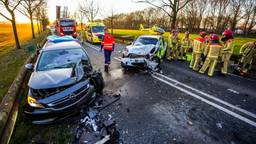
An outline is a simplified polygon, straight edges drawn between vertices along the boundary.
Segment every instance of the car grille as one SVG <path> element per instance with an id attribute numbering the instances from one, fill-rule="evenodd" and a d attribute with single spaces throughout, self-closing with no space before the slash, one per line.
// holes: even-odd
<path id="1" fill-rule="evenodd" d="M 145 65 L 145 63 L 132 63 L 132 65 L 142 67 L 146 66 Z"/>
<path id="2" fill-rule="evenodd" d="M 141 55 L 133 54 L 129 54 L 129 58 L 145 58 L 145 55 Z"/>
<path id="3" fill-rule="evenodd" d="M 72 35 L 73 33 L 73 31 L 66 31 L 65 30 L 64 35 Z"/>
<path id="4" fill-rule="evenodd" d="M 84 96 L 88 93 L 89 89 L 90 88 L 86 85 L 84 86 L 83 87 L 79 89 L 75 92 L 71 94 L 70 94 L 63 99 L 62 99 L 59 101 L 51 104 L 53 108 L 57 109 L 65 107 L 73 104 L 78 101 Z"/>
<path id="5" fill-rule="evenodd" d="M 33 97 L 38 98 L 45 98 L 53 95 L 65 90 L 73 85 L 69 85 L 67 86 L 60 87 L 56 88 L 42 89 L 33 89 L 31 88 L 30 90 Z"/>

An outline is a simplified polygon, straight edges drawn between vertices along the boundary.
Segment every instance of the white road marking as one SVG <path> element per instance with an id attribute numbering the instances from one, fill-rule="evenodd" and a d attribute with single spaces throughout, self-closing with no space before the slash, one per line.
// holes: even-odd
<path id="1" fill-rule="evenodd" d="M 189 95 L 193 96 L 193 97 L 198 99 L 218 109 L 228 114 L 241 120 L 242 121 L 243 121 L 255 127 L 256 127 L 256 122 L 253 121 L 248 119 L 249 118 L 246 118 L 232 111 L 228 110 L 228 109 L 221 106 L 206 99 L 192 92 L 180 87 L 169 82 L 152 74 L 151 76 L 156 79 L 157 79 L 162 82 L 168 84 L 168 85 L 173 87 Z"/>
<path id="2" fill-rule="evenodd" d="M 187 88 L 200 94 L 211 99 L 216 101 L 229 107 L 243 113 L 256 119 L 256 115 L 251 112 L 248 111 L 238 107 L 225 101 L 224 101 L 213 96 L 204 92 L 189 86 L 183 83 L 171 78 L 164 75 L 158 73 L 154 73 L 154 74 L 165 78 L 175 83 L 179 83 L 178 84 Z"/>
<path id="3" fill-rule="evenodd" d="M 229 91 L 236 94 L 240 94 L 241 93 L 237 91 L 232 89 L 226 89 Z"/>

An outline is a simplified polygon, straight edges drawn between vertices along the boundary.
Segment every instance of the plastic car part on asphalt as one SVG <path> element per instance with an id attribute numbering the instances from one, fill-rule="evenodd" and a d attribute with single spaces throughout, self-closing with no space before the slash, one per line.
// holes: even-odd
<path id="1" fill-rule="evenodd" d="M 80 120 L 78 127 L 77 127 L 75 139 L 76 139 L 77 143 L 86 144 L 92 144 L 96 143 L 99 144 L 103 144 L 109 142 L 112 144 L 118 144 L 120 135 L 117 129 L 116 128 L 116 122 L 113 120 L 111 115 L 107 115 L 107 116 L 101 113 L 100 112 L 100 111 L 114 103 L 120 99 L 121 95 L 114 95 L 112 100 L 109 102 L 105 104 L 103 104 L 101 99 L 99 98 L 96 102 L 95 100 L 94 106 L 89 107 L 85 110 L 85 114 Z"/>

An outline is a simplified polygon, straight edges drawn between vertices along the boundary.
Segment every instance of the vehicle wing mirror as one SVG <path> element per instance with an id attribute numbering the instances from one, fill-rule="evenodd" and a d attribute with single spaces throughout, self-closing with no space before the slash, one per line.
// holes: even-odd
<path id="1" fill-rule="evenodd" d="M 33 65 L 31 62 L 30 64 L 26 64 L 25 67 L 27 70 L 32 71 L 33 71 L 34 66 Z"/>

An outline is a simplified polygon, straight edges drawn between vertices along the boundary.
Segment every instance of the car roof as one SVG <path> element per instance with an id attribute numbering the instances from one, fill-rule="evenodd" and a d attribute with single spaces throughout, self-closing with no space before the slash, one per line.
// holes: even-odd
<path id="1" fill-rule="evenodd" d="M 43 48 L 42 47 L 42 51 L 48 51 L 53 50 L 66 49 L 81 48 L 82 48 L 81 44 L 77 41 L 68 41 L 60 42 L 56 43 L 47 41 Z"/>
<path id="2" fill-rule="evenodd" d="M 149 38 L 154 38 L 158 39 L 162 37 L 161 35 L 143 35 L 138 37 Z"/>

